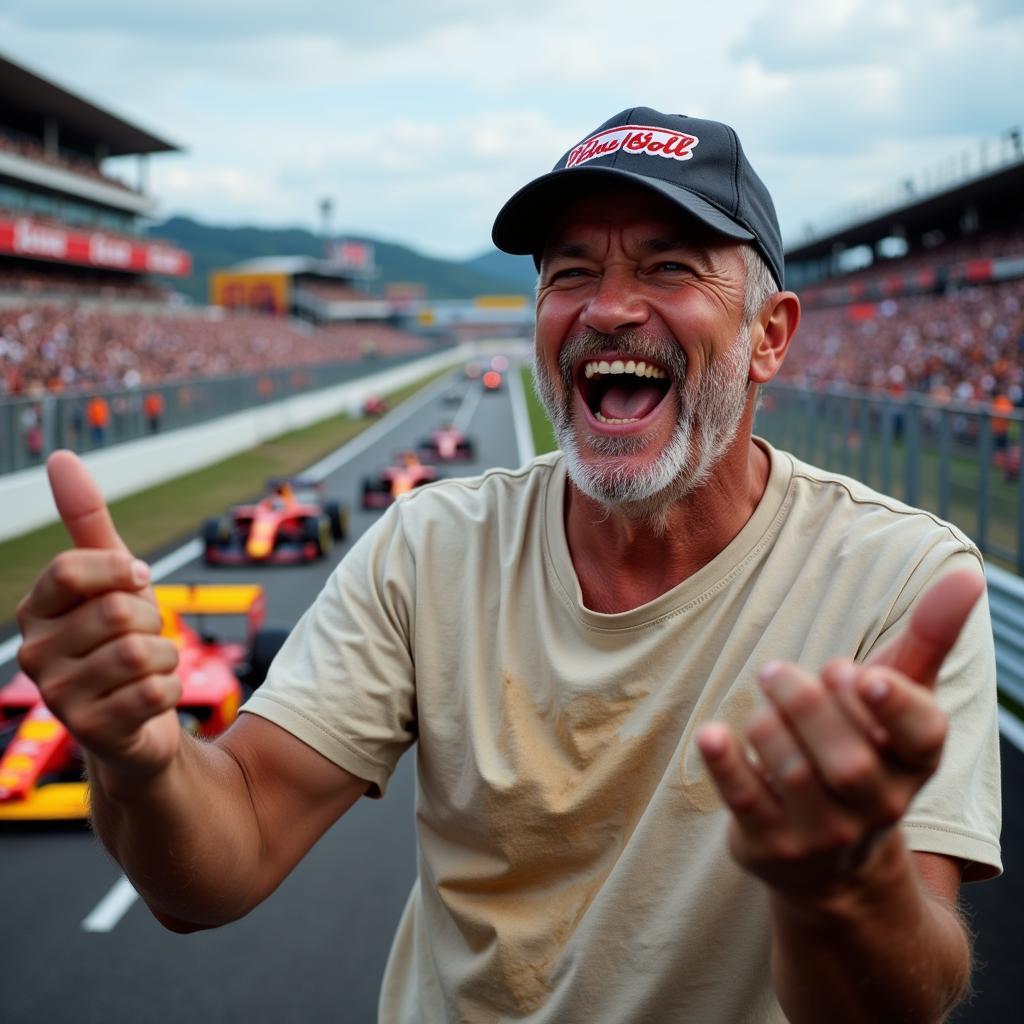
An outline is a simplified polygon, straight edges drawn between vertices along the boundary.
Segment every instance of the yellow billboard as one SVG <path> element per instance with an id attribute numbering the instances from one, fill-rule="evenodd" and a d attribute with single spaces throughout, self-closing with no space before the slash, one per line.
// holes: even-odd
<path id="1" fill-rule="evenodd" d="M 288 274 L 233 271 L 214 271 L 210 278 L 210 304 L 234 310 L 250 310 L 272 315 L 287 315 L 290 304 L 290 278 Z"/>

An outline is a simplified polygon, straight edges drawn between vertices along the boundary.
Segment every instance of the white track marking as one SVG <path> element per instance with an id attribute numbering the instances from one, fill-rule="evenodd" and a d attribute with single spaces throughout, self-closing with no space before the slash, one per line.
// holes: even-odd
<path id="1" fill-rule="evenodd" d="M 13 660 L 21 643 L 21 639 L 20 635 L 16 635 L 0 644 L 0 667 Z"/>
<path id="2" fill-rule="evenodd" d="M 1024 724 L 1010 712 L 1000 706 L 998 710 L 999 730 L 1003 737 L 1024 754 Z"/>
<path id="3" fill-rule="evenodd" d="M 469 425 L 481 399 L 482 391 L 479 387 L 471 386 L 467 390 L 459 409 L 452 422 L 454 428 L 464 433 L 468 430 Z"/>
<path id="4" fill-rule="evenodd" d="M 508 375 L 510 397 L 512 408 L 515 434 L 520 465 L 524 464 L 532 459 L 535 453 L 520 368 L 517 364 Z"/>
<path id="5" fill-rule="evenodd" d="M 122 875 L 110 890 L 82 922 L 81 927 L 85 932 L 100 933 L 111 932 L 138 898 L 138 894 L 128 879 Z"/>
<path id="6" fill-rule="evenodd" d="M 367 428 L 342 447 L 324 458 L 299 475 L 321 480 L 336 470 L 374 444 L 392 429 L 433 400 L 451 384 L 450 375 L 446 375 L 433 385 L 406 400 L 376 423 Z"/>

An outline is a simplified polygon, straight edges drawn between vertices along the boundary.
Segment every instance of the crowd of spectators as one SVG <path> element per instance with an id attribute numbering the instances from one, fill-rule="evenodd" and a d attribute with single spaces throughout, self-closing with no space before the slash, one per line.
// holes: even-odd
<path id="1" fill-rule="evenodd" d="M 1008 397 L 1014 406 L 1024 405 L 1024 278 L 1000 283 L 961 287 L 943 294 L 890 298 L 874 303 L 806 310 L 782 370 L 781 379 L 806 386 L 842 385 L 898 395 L 913 391 L 941 400 L 989 403 L 998 396 Z"/>
<path id="2" fill-rule="evenodd" d="M 62 150 L 55 154 L 48 153 L 40 142 L 31 136 L 0 129 L 0 149 L 34 161 L 43 163 L 94 179 L 115 187 L 132 192 L 137 191 L 117 177 L 105 173 L 97 163 L 83 156 L 79 157 Z"/>
<path id="3" fill-rule="evenodd" d="M 0 395 L 40 394 L 79 390 L 132 388 L 183 380 L 252 373 L 366 358 L 368 353 L 385 357 L 415 351 L 426 346 L 422 339 L 387 325 L 365 324 L 337 325 L 304 332 L 286 320 L 250 314 L 239 314 L 216 317 L 192 313 L 119 312 L 107 307 L 28 303 L 0 308 Z"/>
<path id="4" fill-rule="evenodd" d="M 41 271 L 0 264 L 0 300 L 8 297 L 20 300 L 44 301 L 48 298 L 78 298 L 99 301 L 113 300 L 166 303 L 171 298 L 171 289 L 154 281 L 113 271 L 108 272 L 92 269 L 63 270 L 57 265 Z"/>

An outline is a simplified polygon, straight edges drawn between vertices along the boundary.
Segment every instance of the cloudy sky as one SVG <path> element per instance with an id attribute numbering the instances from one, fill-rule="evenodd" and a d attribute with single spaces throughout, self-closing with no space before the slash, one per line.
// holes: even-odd
<path id="1" fill-rule="evenodd" d="M 633 104 L 716 118 L 735 125 L 751 160 L 773 193 L 787 241 L 856 203 L 950 162 L 989 139 L 993 155 L 1005 130 L 1024 123 L 1024 7 L 1020 0 L 731 0 L 723 5 L 672 0 L 595 4 L 593 0 L 519 0 L 498 5 L 479 0 L 395 0 L 358 4 L 345 0 L 153 0 L 4 0 L 0 7 L 0 52 L 183 147 L 184 152 L 152 159 L 150 183 L 164 214 L 183 213 L 214 223 L 317 226 L 319 199 L 333 200 L 335 230 L 404 242 L 431 254 L 462 257 L 487 250 L 492 216 L 509 195 L 610 115 Z"/>

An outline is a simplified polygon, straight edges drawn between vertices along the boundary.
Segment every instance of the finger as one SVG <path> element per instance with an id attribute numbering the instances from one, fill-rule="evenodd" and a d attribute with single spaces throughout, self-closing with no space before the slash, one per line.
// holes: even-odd
<path id="1" fill-rule="evenodd" d="M 801 803 L 813 788 L 820 788 L 811 762 L 785 721 L 772 705 L 766 704 L 757 708 L 751 717 L 747 729 L 747 737 L 758 758 L 765 783 L 782 804 Z"/>
<path id="2" fill-rule="evenodd" d="M 73 549 L 59 553 L 37 580 L 32 589 L 19 606 L 17 614 L 23 635 L 27 633 L 26 625 L 29 619 L 58 617 L 92 597 L 115 590 L 134 592 L 144 590 L 149 581 L 149 568 L 143 561 L 136 559 L 126 550 L 95 550 Z"/>
<path id="3" fill-rule="evenodd" d="M 117 690 L 81 710 L 69 727 L 83 746 L 97 753 L 112 754 L 120 747 L 136 738 L 139 728 L 151 719 L 173 710 L 180 700 L 182 689 L 180 681 L 175 674 L 147 676 Z"/>
<path id="4" fill-rule="evenodd" d="M 843 802 L 858 805 L 874 801 L 883 781 L 879 752 L 869 733 L 882 731 L 877 723 L 867 732 L 845 712 L 831 687 L 827 688 L 823 679 L 805 672 L 795 665 L 775 662 L 765 666 L 758 677 L 763 691 L 809 759 L 810 764 L 828 790 Z M 833 663 L 825 671 L 845 678 L 848 669 L 858 676 L 857 670 L 848 665 Z M 867 719 L 872 717 L 858 699 L 860 715 Z M 783 742 L 770 736 L 772 743 Z"/>
<path id="5" fill-rule="evenodd" d="M 62 659 L 52 662 L 45 677 L 36 680 L 46 705 L 71 727 L 76 715 L 98 699 L 148 676 L 172 673 L 179 663 L 176 643 L 164 637 L 138 634 L 131 634 L 110 641 L 86 657 L 79 659 Z"/>
<path id="6" fill-rule="evenodd" d="M 97 485 L 81 460 L 70 451 L 60 450 L 53 453 L 47 461 L 47 470 L 51 488 L 58 511 L 75 547 L 94 548 L 127 549 L 115 528 L 105 501 Z"/>
<path id="7" fill-rule="evenodd" d="M 858 683 L 858 689 L 868 707 L 884 727 L 889 735 L 889 752 L 910 767 L 928 770 L 936 767 L 939 761 L 948 726 L 947 716 L 936 703 L 930 691 L 922 688 L 893 670 L 881 667 L 873 667 L 865 671 Z"/>
<path id="8" fill-rule="evenodd" d="M 149 600 L 139 595 L 122 591 L 111 591 L 86 602 L 58 619 L 41 619 L 22 644 L 22 658 L 25 666 L 41 663 L 44 657 L 51 659 L 57 657 L 76 658 L 83 657 L 111 639 L 132 633 L 159 634 L 162 627 L 162 619 L 158 608 Z M 33 669 L 26 667 L 26 671 L 33 677 Z"/>
<path id="9" fill-rule="evenodd" d="M 961 569 L 949 574 L 930 587 L 918 601 L 906 630 L 870 659 L 868 664 L 888 666 L 920 684 L 933 686 L 942 663 L 954 644 L 970 612 L 985 588 L 984 576 L 972 569 Z"/>
<path id="10" fill-rule="evenodd" d="M 749 761 L 737 739 L 726 725 L 719 723 L 711 723 L 701 729 L 697 736 L 698 746 L 719 793 L 745 831 L 764 830 L 775 826 L 780 820 L 779 805 L 757 770 Z"/>
<path id="11" fill-rule="evenodd" d="M 884 749 L 888 739 L 886 731 L 867 708 L 857 690 L 857 682 L 864 667 L 846 659 L 835 659 L 824 666 L 821 672 L 821 678 L 825 686 L 833 695 L 847 718 L 879 749 Z"/>

